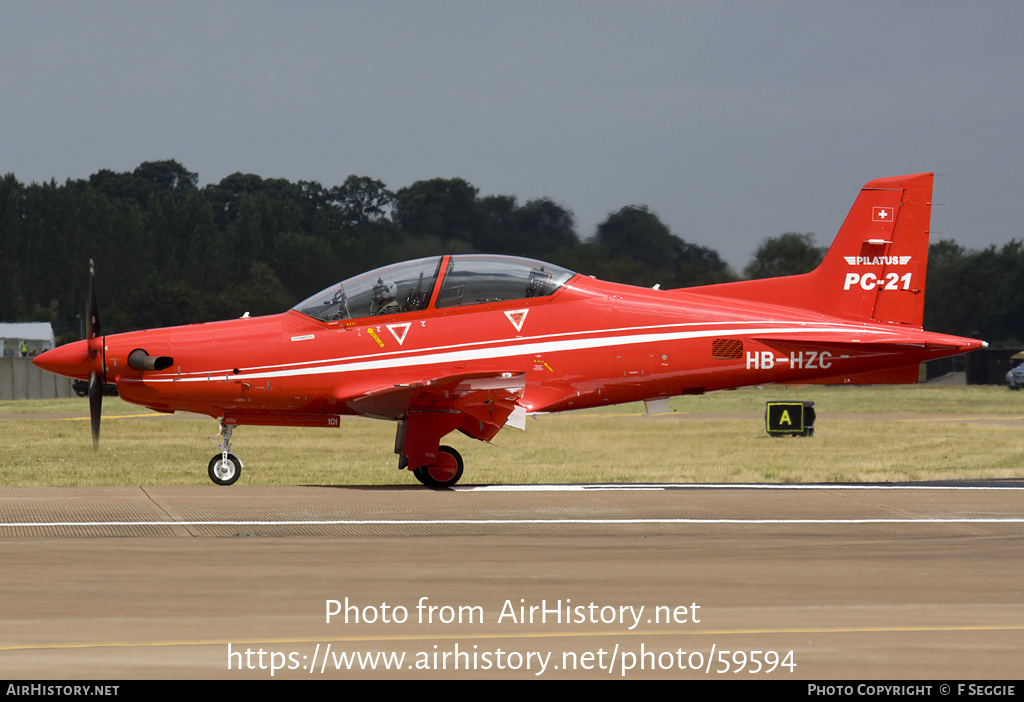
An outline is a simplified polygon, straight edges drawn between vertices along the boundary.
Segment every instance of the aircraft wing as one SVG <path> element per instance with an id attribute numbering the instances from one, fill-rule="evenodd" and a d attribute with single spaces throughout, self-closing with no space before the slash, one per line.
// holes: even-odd
<path id="1" fill-rule="evenodd" d="M 370 389 L 340 399 L 355 413 L 370 417 L 396 420 L 406 418 L 410 412 L 461 413 L 465 418 L 461 430 L 468 435 L 488 440 L 506 424 L 521 429 L 525 428 L 525 410 L 515 403 L 525 392 L 525 377 L 523 373 L 501 372 L 477 372 L 451 375 Z"/>

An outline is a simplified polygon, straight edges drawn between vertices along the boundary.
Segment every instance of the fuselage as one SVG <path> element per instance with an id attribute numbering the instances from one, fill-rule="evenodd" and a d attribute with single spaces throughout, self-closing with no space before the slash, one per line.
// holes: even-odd
<path id="1" fill-rule="evenodd" d="M 115 382 L 123 399 L 163 412 L 185 411 L 238 419 L 239 423 L 331 425 L 332 418 L 353 412 L 348 403 L 382 387 L 410 385 L 427 379 L 469 373 L 505 373 L 525 376 L 525 389 L 518 403 L 529 412 L 559 411 L 760 384 L 836 378 L 910 367 L 932 358 L 977 348 L 981 342 L 925 332 L 903 325 L 846 320 L 774 305 L 726 300 L 684 290 L 655 290 L 605 282 L 578 275 L 550 296 L 476 304 L 323 322 L 294 310 L 282 314 L 103 336 L 103 364 L 106 382 Z M 128 365 L 128 355 L 137 349 L 174 359 L 164 371 L 138 371 Z M 83 353 L 62 347 L 69 359 Z M 83 365 L 78 377 L 88 378 L 89 369 Z"/>

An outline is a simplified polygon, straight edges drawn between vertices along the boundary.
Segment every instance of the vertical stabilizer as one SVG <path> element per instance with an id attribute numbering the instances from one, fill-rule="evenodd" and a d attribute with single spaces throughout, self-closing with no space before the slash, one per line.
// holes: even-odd
<path id="1" fill-rule="evenodd" d="M 690 288 L 687 292 L 711 294 L 720 297 L 800 308 L 826 316 L 900 324 L 921 328 L 923 320 L 924 295 L 929 239 L 933 172 L 872 180 L 863 187 L 821 264 L 813 271 L 806 274 Z"/>
<path id="2" fill-rule="evenodd" d="M 807 277 L 814 277 L 826 314 L 922 327 L 929 235 L 933 173 L 913 175 L 873 180 L 864 186 L 820 266 Z"/>

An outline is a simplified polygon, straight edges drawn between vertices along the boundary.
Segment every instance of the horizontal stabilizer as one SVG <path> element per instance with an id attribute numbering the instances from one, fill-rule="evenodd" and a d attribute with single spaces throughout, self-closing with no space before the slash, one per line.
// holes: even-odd
<path id="1" fill-rule="evenodd" d="M 912 365 L 899 368 L 855 374 L 835 376 L 805 381 L 809 384 L 842 385 L 909 384 L 918 383 L 920 376 L 920 365 Z"/>

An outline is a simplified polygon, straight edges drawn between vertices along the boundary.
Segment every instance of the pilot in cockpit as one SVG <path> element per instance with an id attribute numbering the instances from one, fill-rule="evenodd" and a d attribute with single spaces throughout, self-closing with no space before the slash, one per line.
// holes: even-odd
<path id="1" fill-rule="evenodd" d="M 398 304 L 395 300 L 390 287 L 379 277 L 373 288 L 369 313 L 372 315 L 380 315 L 400 312 L 400 308 Z"/>

